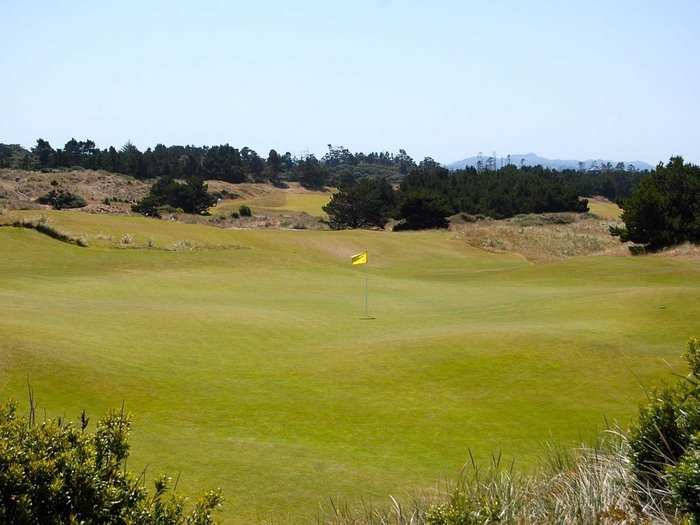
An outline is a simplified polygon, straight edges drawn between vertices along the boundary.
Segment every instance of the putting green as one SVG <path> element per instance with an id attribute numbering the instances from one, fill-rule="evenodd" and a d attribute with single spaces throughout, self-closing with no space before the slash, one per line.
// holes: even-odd
<path id="1" fill-rule="evenodd" d="M 627 421 L 644 395 L 642 388 L 671 377 L 665 361 L 681 370 L 679 357 L 689 336 L 700 333 L 700 267 L 696 261 L 657 257 L 587 257 L 536 266 L 515 255 L 496 255 L 470 248 L 447 232 L 396 233 L 357 231 L 234 231 L 139 218 L 52 211 L 49 221 L 64 231 L 87 236 L 90 248 L 67 245 L 27 229 L 0 227 L 0 394 L 25 402 L 27 376 L 47 413 L 74 417 L 85 407 L 94 418 L 123 401 L 134 416 L 132 470 L 148 466 L 147 479 L 164 470 L 179 477 L 183 493 L 220 486 L 226 495 L 225 522 L 248 523 L 274 516 L 277 520 L 310 518 L 328 497 L 385 501 L 388 494 L 404 495 L 456 473 L 471 449 L 479 458 L 500 450 L 524 469 L 533 464 L 547 440 L 567 445 L 592 437 L 609 420 Z M 370 309 L 376 320 L 362 320 L 362 268 L 349 266 L 349 255 L 369 248 Z M 172 251 L 160 249 L 186 240 L 205 249 Z M 135 239 L 125 247 L 114 246 L 127 232 Z M 156 249 L 142 248 L 149 239 Z"/>

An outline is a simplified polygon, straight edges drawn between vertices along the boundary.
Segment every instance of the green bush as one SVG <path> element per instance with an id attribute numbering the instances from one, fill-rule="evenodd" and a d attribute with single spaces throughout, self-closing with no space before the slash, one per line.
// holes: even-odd
<path id="1" fill-rule="evenodd" d="M 36 422 L 33 405 L 28 417 L 18 415 L 15 403 L 0 405 L 0 522 L 25 525 L 56 524 L 85 524 L 206 525 L 214 523 L 212 514 L 221 504 L 221 495 L 214 491 L 205 494 L 186 510 L 186 499 L 176 494 L 169 488 L 169 478 L 161 477 L 156 480 L 153 492 L 149 492 L 137 477 L 126 471 L 125 464 L 129 452 L 128 437 L 131 425 L 129 417 L 122 412 L 111 412 L 97 423 L 93 433 L 88 430 L 89 419 L 83 413 L 77 424 L 59 419 L 52 419 Z"/>
<path id="2" fill-rule="evenodd" d="M 676 465 L 669 469 L 669 485 L 675 503 L 679 509 L 689 514 L 693 517 L 695 523 L 700 523 L 700 432 L 693 439 L 689 448 Z"/>
<path id="3" fill-rule="evenodd" d="M 37 199 L 40 204 L 50 205 L 55 209 L 61 209 L 80 208 L 87 205 L 85 199 L 78 195 L 67 192 L 69 191 L 58 189 L 60 190 L 52 190 Z"/>
<path id="4" fill-rule="evenodd" d="M 184 184 L 174 180 L 162 178 L 158 180 L 152 187 L 148 195 L 132 207 L 133 211 L 149 216 L 160 217 L 160 211 L 164 206 L 168 206 L 172 209 L 182 209 L 185 213 L 200 214 L 206 214 L 208 209 L 216 203 L 216 198 L 208 192 L 207 185 L 197 178 L 190 178 Z"/>
<path id="5" fill-rule="evenodd" d="M 689 341 L 685 357 L 690 369 L 690 373 L 677 384 L 657 392 L 652 400 L 640 410 L 639 421 L 632 427 L 630 435 L 630 455 L 637 477 L 644 483 L 656 488 L 670 491 L 677 506 L 695 518 L 696 522 L 700 523 L 700 462 L 700 340 L 694 338 Z"/>
<path id="6" fill-rule="evenodd" d="M 238 214 L 242 217 L 250 217 L 252 216 L 252 212 L 250 208 L 246 205 L 241 205 L 239 208 Z"/>

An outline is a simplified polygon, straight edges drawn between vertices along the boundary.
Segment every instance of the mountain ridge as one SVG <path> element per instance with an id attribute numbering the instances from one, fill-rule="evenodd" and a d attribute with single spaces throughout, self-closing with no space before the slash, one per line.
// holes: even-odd
<path id="1" fill-rule="evenodd" d="M 592 169 L 595 165 L 600 166 L 609 162 L 614 166 L 620 162 L 624 162 L 625 166 L 633 166 L 638 170 L 649 170 L 654 169 L 652 165 L 646 162 L 637 160 L 628 161 L 624 161 L 601 159 L 587 159 L 582 161 L 573 159 L 552 159 L 540 156 L 534 153 L 527 153 L 525 154 L 516 154 L 510 155 L 510 163 L 517 165 L 533 166 L 540 165 L 546 168 L 561 170 L 564 169 L 579 169 L 582 162 L 585 170 Z M 490 156 L 486 155 L 466 157 L 465 158 L 445 165 L 450 170 L 462 169 L 467 166 L 476 167 L 479 161 L 486 163 Z M 496 166 L 506 165 L 507 157 L 496 157 Z"/>

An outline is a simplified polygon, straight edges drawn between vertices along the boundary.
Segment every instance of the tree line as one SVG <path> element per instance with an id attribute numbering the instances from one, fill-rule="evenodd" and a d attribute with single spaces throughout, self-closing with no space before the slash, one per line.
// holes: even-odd
<path id="1" fill-rule="evenodd" d="M 420 166 L 401 148 L 397 154 L 386 152 L 352 152 L 345 147 L 328 144 L 328 151 L 319 158 L 314 155 L 293 156 L 290 152 L 280 153 L 272 148 L 265 158 L 249 147 L 236 148 L 228 144 L 212 146 L 167 146 L 159 144 L 142 152 L 130 141 L 121 147 L 97 148 L 94 141 L 70 139 L 62 148 L 55 148 L 41 137 L 30 151 L 18 145 L 0 144 L 0 167 L 39 170 L 80 167 L 88 169 L 100 169 L 144 179 L 156 178 L 218 180 L 234 183 L 247 182 L 269 182 L 282 185 L 287 181 L 297 181 L 307 187 L 314 188 L 346 186 L 366 177 L 383 177 L 393 184 L 398 184 Z M 614 201 L 618 201 L 629 196 L 643 174 L 626 170 L 624 164 L 602 166 L 597 170 L 570 170 L 558 171 L 535 167 L 507 165 L 497 170 L 469 168 L 455 172 L 463 174 L 452 181 L 455 185 L 472 187 L 476 173 L 511 178 L 517 174 L 532 177 L 534 172 L 546 173 L 548 177 L 562 177 L 582 195 L 602 195 Z M 420 164 L 424 167 L 436 163 L 428 156 Z"/>
<path id="2" fill-rule="evenodd" d="M 431 158 L 426 158 L 404 176 L 396 189 L 385 178 L 363 179 L 342 184 L 325 209 L 332 228 L 384 227 L 392 218 L 398 220 L 397 229 L 415 229 L 443 227 L 447 225 L 446 217 L 459 213 L 496 218 L 506 218 L 519 214 L 557 212 L 584 212 L 588 210 L 587 202 L 581 195 L 603 195 L 614 201 L 620 201 L 630 196 L 643 177 L 643 173 L 621 170 L 602 173 L 581 172 L 573 170 L 559 171 L 538 167 L 507 165 L 497 170 L 478 170 L 472 167 L 454 171 L 449 171 Z"/>
<path id="3" fill-rule="evenodd" d="M 335 147 L 329 143 L 327 153 L 320 158 L 313 155 L 293 156 L 290 152 L 280 153 L 272 148 L 265 158 L 249 147 L 236 148 L 227 144 L 212 146 L 167 146 L 159 144 L 142 152 L 130 141 L 118 149 L 113 146 L 100 150 L 91 139 L 79 141 L 73 138 L 66 143 L 63 148 L 55 148 L 47 141 L 40 138 L 30 151 L 18 145 L 0 144 L 0 167 L 36 170 L 82 167 L 88 169 L 99 169 L 132 176 L 139 179 L 152 179 L 156 178 L 218 180 L 234 183 L 249 182 L 269 182 L 280 185 L 285 181 L 297 181 L 305 186 L 315 188 L 338 185 L 345 181 L 370 176 L 379 176 L 395 179 L 407 173 L 416 163 L 403 149 L 397 154 L 386 152 L 354 153 L 343 147 Z"/>

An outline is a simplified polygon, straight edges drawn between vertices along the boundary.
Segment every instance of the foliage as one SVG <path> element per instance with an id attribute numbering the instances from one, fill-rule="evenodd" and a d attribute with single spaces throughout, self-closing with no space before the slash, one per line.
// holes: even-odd
<path id="1" fill-rule="evenodd" d="M 622 203 L 623 210 L 622 217 L 626 227 L 611 229 L 611 233 L 620 237 L 622 241 L 629 241 L 643 245 L 652 250 L 687 242 L 700 242 L 700 167 L 685 163 L 682 157 L 673 157 L 665 166 L 661 164 L 647 177 L 643 179 L 630 198 Z"/>
<path id="2" fill-rule="evenodd" d="M 333 228 L 381 226 L 387 222 L 383 215 L 390 214 L 401 221 L 396 229 L 444 228 L 449 224 L 445 218 L 459 212 L 469 214 L 505 218 L 520 214 L 558 212 L 584 212 L 588 210 L 587 200 L 579 198 L 581 189 L 577 179 L 561 173 L 541 168 L 507 166 L 497 171 L 478 172 L 472 168 L 451 172 L 432 159 L 428 157 L 402 179 L 398 192 L 374 191 L 370 183 L 356 182 L 351 178 L 341 184 L 340 192 L 333 197 L 325 210 L 329 214 Z M 372 214 L 383 218 L 379 220 L 365 220 Z M 392 206 L 396 206 L 393 211 L 388 211 Z"/>
<path id="3" fill-rule="evenodd" d="M 61 209 L 80 208 L 87 205 L 85 199 L 80 196 L 61 189 L 55 189 L 57 190 L 52 190 L 37 199 L 40 204 L 45 204 L 50 205 L 55 209 Z"/>
<path id="4" fill-rule="evenodd" d="M 248 217 L 252 216 L 252 212 L 250 207 L 246 205 L 241 205 L 238 211 L 238 215 L 241 217 Z"/>
<path id="5" fill-rule="evenodd" d="M 295 171 L 297 179 L 302 186 L 312 189 L 322 189 L 328 183 L 328 170 L 314 155 L 310 155 L 296 163 Z"/>
<path id="6" fill-rule="evenodd" d="M 695 523 L 700 523 L 700 433 L 697 433 L 693 438 L 691 445 L 675 466 L 669 468 L 669 485 L 675 504 L 683 511 L 689 514 L 693 519 Z"/>
<path id="7" fill-rule="evenodd" d="M 184 184 L 172 179 L 161 178 L 152 186 L 149 194 L 133 207 L 134 211 L 146 215 L 156 217 L 160 215 L 159 208 L 167 206 L 182 210 L 186 213 L 200 214 L 206 213 L 208 209 L 216 203 L 216 198 L 207 192 L 207 185 L 197 178 L 189 178 Z"/>
<path id="8" fill-rule="evenodd" d="M 419 192 L 423 194 L 433 194 L 449 208 L 447 215 L 459 212 L 485 215 L 496 218 L 505 218 L 519 214 L 573 211 L 578 212 L 587 211 L 587 201 L 578 198 L 580 194 L 573 180 L 560 173 L 538 167 L 524 167 L 519 169 L 514 166 L 507 166 L 497 171 L 478 172 L 472 168 L 451 172 L 428 159 L 406 176 L 401 183 L 400 191 L 407 194 Z"/>
<path id="9" fill-rule="evenodd" d="M 128 437 L 131 425 L 130 418 L 122 412 L 111 412 L 98 422 L 93 433 L 88 430 L 89 421 L 84 412 L 77 425 L 59 418 L 36 422 L 35 409 L 31 405 L 29 417 L 20 416 L 14 403 L 0 406 L 0 522 L 33 525 L 86 523 L 117 524 L 134 523 L 160 525 L 205 525 L 214 523 L 212 514 L 221 504 L 220 493 L 212 490 L 196 501 L 190 511 L 186 511 L 186 499 L 174 493 L 166 476 L 156 479 L 153 493 L 149 493 L 137 477 L 126 471 L 124 467 L 129 452 Z"/>
<path id="10" fill-rule="evenodd" d="M 440 195 L 423 191 L 411 191 L 400 196 L 400 203 L 397 212 L 397 217 L 404 221 L 394 229 L 401 230 L 414 230 L 440 228 L 445 228 L 449 225 L 446 217 L 451 214 L 451 210 Z"/>
<path id="11" fill-rule="evenodd" d="M 378 227 L 382 229 L 388 221 L 395 203 L 395 192 L 389 183 L 383 178 L 365 178 L 357 182 L 342 186 L 338 192 L 332 195 L 329 203 L 322 208 L 328 214 L 330 226 L 334 229 Z"/>
<path id="12" fill-rule="evenodd" d="M 630 454 L 637 477 L 650 486 L 663 489 L 670 488 L 673 496 L 680 508 L 692 514 L 696 521 L 700 520 L 700 508 L 697 503 L 700 499 L 700 464 L 700 397 L 700 340 L 693 338 L 688 342 L 688 350 L 685 355 L 691 372 L 682 381 L 657 393 L 651 401 L 640 410 L 639 420 L 632 429 L 630 436 Z"/>
<path id="13" fill-rule="evenodd" d="M 48 141 L 40 138 L 30 152 L 19 145 L 0 144 L 0 167 L 49 170 L 59 168 L 81 167 L 91 169 L 99 169 L 131 175 L 137 178 L 181 178 L 195 177 L 205 180 L 221 180 L 233 183 L 268 181 L 277 186 L 284 186 L 284 180 L 302 180 L 304 184 L 317 188 L 327 184 L 337 185 L 343 179 L 356 180 L 365 176 L 399 178 L 415 165 L 403 149 L 396 156 L 388 152 L 353 153 L 345 148 L 329 146 L 329 152 L 320 160 L 313 156 L 294 157 L 288 152 L 282 154 L 272 149 L 265 160 L 249 147 L 236 148 L 227 144 L 211 146 L 167 146 L 159 144 L 142 152 L 133 144 L 128 142 L 119 149 L 112 146 L 100 150 L 91 139 L 80 141 L 72 139 L 61 148 L 54 149 Z"/>

